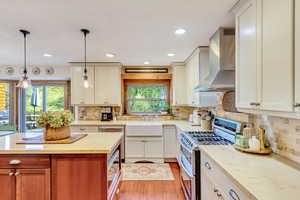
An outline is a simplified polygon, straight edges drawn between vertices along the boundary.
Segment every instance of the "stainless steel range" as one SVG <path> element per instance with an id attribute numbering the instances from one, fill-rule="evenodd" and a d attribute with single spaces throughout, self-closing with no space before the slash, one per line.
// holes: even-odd
<path id="1" fill-rule="evenodd" d="M 203 132 L 199 131 L 187 132 L 182 132 L 180 135 L 180 154 L 179 159 L 181 178 L 181 184 L 187 200 L 201 200 L 201 195 L 200 160 L 200 154 L 199 145 L 230 145 L 234 144 L 235 140 L 235 135 L 241 131 L 242 124 L 238 122 L 233 121 L 220 118 L 215 118 L 213 122 L 213 132 Z"/>

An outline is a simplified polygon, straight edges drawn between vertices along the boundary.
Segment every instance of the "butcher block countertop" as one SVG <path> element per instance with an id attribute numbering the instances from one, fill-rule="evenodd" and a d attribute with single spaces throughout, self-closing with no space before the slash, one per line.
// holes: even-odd
<path id="1" fill-rule="evenodd" d="M 247 193 L 254 197 L 253 199 L 262 200 L 285 200 L 283 199 L 295 200 L 300 198 L 300 173 L 299 166 L 275 155 L 271 156 L 258 156 L 258 155 L 242 153 L 236 150 L 231 146 L 213 145 L 208 146 L 200 146 L 201 151 L 206 153 L 224 172 L 229 177 Z"/>
<path id="2" fill-rule="evenodd" d="M 87 133 L 87 136 L 71 144 L 16 144 L 16 141 L 18 141 L 24 137 L 32 137 L 36 136 L 42 133 L 29 133 L 21 134 L 17 133 L 10 135 L 0 137 L 0 154 L 109 154 L 116 146 L 120 141 L 123 136 L 123 133 L 117 133 Z M 75 132 L 71 134 L 76 134 Z"/>

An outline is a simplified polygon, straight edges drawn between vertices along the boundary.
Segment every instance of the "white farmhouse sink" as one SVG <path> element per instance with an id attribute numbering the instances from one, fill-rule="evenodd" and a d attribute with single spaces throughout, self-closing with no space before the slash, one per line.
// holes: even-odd
<path id="1" fill-rule="evenodd" d="M 158 122 L 149 122 L 137 121 L 134 121 L 126 123 L 126 136 L 162 136 L 163 132 L 162 123 Z"/>

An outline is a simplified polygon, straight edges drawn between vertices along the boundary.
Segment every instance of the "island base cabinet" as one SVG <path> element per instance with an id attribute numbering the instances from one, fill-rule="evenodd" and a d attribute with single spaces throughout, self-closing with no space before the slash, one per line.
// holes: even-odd
<path id="1" fill-rule="evenodd" d="M 50 200 L 50 169 L 16 169 L 18 170 L 12 169 L 0 169 L 0 199 L 3 200 Z"/>
<path id="2" fill-rule="evenodd" d="M 7 200 L 14 200 L 15 198 L 15 194 L 16 190 L 15 187 L 15 183 L 14 170 L 8 169 L 0 169 L 0 199 Z"/>
<path id="3" fill-rule="evenodd" d="M 19 169 L 15 171 L 16 183 L 16 200 L 50 200 L 50 169 Z"/>
<path id="4" fill-rule="evenodd" d="M 52 200 L 107 200 L 108 187 L 107 184 L 107 156 L 103 154 L 97 155 L 53 155 L 52 158 Z"/>

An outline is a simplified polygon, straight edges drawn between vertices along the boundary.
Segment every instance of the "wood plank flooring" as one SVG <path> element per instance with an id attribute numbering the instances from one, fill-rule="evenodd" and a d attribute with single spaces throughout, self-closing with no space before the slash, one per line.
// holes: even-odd
<path id="1" fill-rule="evenodd" d="M 122 181 L 120 184 L 120 189 L 119 193 L 115 196 L 114 200 L 184 200 L 184 195 L 180 185 L 180 176 L 179 167 L 177 163 L 170 163 L 171 168 L 175 179 L 174 181 Z"/>

